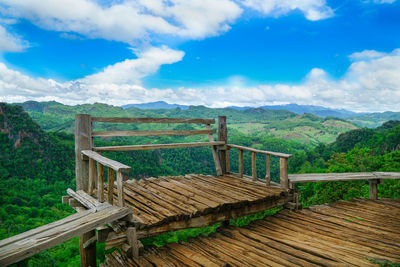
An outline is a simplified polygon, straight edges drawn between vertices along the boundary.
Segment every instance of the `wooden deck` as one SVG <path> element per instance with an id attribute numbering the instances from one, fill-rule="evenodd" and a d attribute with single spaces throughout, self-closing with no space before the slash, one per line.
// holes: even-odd
<path id="1" fill-rule="evenodd" d="M 174 176 L 136 180 L 131 180 L 124 182 L 123 186 L 125 206 L 131 209 L 138 233 L 139 238 L 150 236 L 177 229 L 205 226 L 214 222 L 242 216 L 285 204 L 289 197 L 288 190 L 242 179 L 227 175 L 218 177 L 196 174 L 182 176 Z M 117 201 L 117 188 L 114 186 L 114 200 Z"/>
<path id="2" fill-rule="evenodd" d="M 242 228 L 232 227 L 224 228 L 213 236 L 193 238 L 187 242 L 169 244 L 164 247 L 153 249 L 146 249 L 144 256 L 137 259 L 128 259 L 117 251 L 106 255 L 106 262 L 101 266 L 269 266 L 311 266 L 315 265 L 324 266 L 377 266 L 376 262 L 400 263 L 400 200 L 375 200 L 357 199 L 349 201 L 340 201 L 332 204 L 316 206 L 296 212 L 284 210 L 275 215 L 252 223 L 248 226 Z"/>

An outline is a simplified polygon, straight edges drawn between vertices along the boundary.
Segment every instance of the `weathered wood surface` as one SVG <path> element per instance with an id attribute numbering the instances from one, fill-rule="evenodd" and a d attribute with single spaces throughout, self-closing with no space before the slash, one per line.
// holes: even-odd
<path id="1" fill-rule="evenodd" d="M 270 155 L 279 157 L 284 158 L 290 158 L 294 155 L 282 153 L 269 151 L 260 150 L 248 147 L 231 144 L 226 145 L 231 148 L 236 148 L 240 150 L 243 150 L 258 153 Z"/>
<path id="2" fill-rule="evenodd" d="M 129 214 L 130 214 L 131 210 L 124 207 L 122 208 L 109 205 L 107 206 L 103 205 L 101 209 L 94 210 L 92 209 L 83 211 L 69 216 L 63 219 L 40 227 L 12 237 L 0 241 L 0 266 L 6 266 L 22 260 L 50 247 L 54 246 L 70 239 L 73 237 L 89 232 L 97 227 L 124 217 Z"/>
<path id="3" fill-rule="evenodd" d="M 117 123 L 185 123 L 206 124 L 213 124 L 215 123 L 215 119 L 209 119 L 193 118 L 189 119 L 183 118 L 135 118 L 110 117 L 90 117 L 93 122 Z"/>
<path id="4" fill-rule="evenodd" d="M 232 227 L 224 228 L 215 234 L 205 237 L 201 236 L 191 239 L 187 242 L 172 243 L 160 248 L 146 250 L 143 256 L 136 259 L 129 259 L 117 251 L 106 255 L 106 262 L 102 265 L 111 267 L 118 266 L 377 266 L 376 262 L 398 263 L 400 259 L 400 223 L 398 219 L 400 215 L 400 200 L 382 200 L 376 201 L 360 199 L 346 202 L 342 201 L 328 205 L 318 206 L 294 212 L 284 210 L 275 215 L 256 221 L 245 227 Z"/>
<path id="5" fill-rule="evenodd" d="M 126 172 L 131 171 L 131 167 L 111 159 L 105 157 L 94 151 L 90 150 L 83 150 L 82 153 L 84 155 L 95 161 L 100 163 L 103 165 L 113 169 L 113 170 L 117 171 L 121 171 Z"/>
<path id="6" fill-rule="evenodd" d="M 142 150 L 161 149 L 182 148 L 189 147 L 193 147 L 214 146 L 222 145 L 225 143 L 223 142 L 216 141 L 212 142 L 201 142 L 183 143 L 161 144 L 138 145 L 136 145 L 116 146 L 100 147 L 94 147 L 93 150 L 98 151 L 129 151 Z"/>
<path id="7" fill-rule="evenodd" d="M 188 135 L 192 135 L 211 134 L 216 133 L 216 129 L 212 129 L 208 130 L 186 130 L 188 131 L 180 130 L 171 130 L 149 131 L 96 131 L 92 132 L 92 136 L 97 137 L 105 137 L 126 136 L 173 136 Z"/>
<path id="8" fill-rule="evenodd" d="M 359 172 L 355 173 L 322 173 L 300 174 L 293 174 L 287 175 L 291 183 L 304 182 L 332 181 L 360 180 L 379 179 L 400 179 L 400 172 Z"/>
<path id="9" fill-rule="evenodd" d="M 223 173 L 221 165 L 221 162 L 217 151 L 216 146 L 211 146 L 212 154 L 216 170 L 217 175 L 222 175 Z M 212 134 L 208 134 L 209 143 L 210 142 L 214 142 L 214 138 Z M 206 127 L 209 131 L 211 129 L 209 124 L 207 124 Z"/>
<path id="10" fill-rule="evenodd" d="M 131 180 L 124 182 L 123 187 L 125 206 L 131 208 L 134 220 L 138 222 L 138 229 L 144 229 L 179 221 L 189 220 L 190 218 L 202 216 L 213 213 L 213 214 L 246 206 L 250 206 L 257 203 L 274 203 L 278 200 L 285 199 L 288 194 L 287 191 L 279 188 L 266 186 L 265 184 L 224 176 L 217 177 L 191 174 L 184 176 L 151 178 L 138 180 Z M 117 198 L 117 189 L 114 185 L 113 191 L 115 201 Z"/>

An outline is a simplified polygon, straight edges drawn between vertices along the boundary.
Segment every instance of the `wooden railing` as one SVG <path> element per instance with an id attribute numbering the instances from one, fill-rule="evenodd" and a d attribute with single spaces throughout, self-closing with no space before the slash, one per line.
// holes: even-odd
<path id="1" fill-rule="evenodd" d="M 123 183 L 123 172 L 127 172 L 131 171 L 131 167 L 118 162 L 107 158 L 102 156 L 96 152 L 89 150 L 83 150 L 81 154 L 89 158 L 89 179 L 88 194 L 93 195 L 96 182 L 97 180 L 97 198 L 100 203 L 104 202 L 104 166 L 108 166 L 108 173 L 107 182 L 108 186 L 107 191 L 107 202 L 113 205 L 113 197 L 114 185 L 115 171 L 117 174 L 117 190 L 118 206 L 122 207 L 124 206 Z M 96 169 L 96 163 L 97 165 L 97 172 Z"/>
<path id="2" fill-rule="evenodd" d="M 286 189 L 290 188 L 289 187 L 288 174 L 288 159 L 293 156 L 290 154 L 281 153 L 261 150 L 232 144 L 228 144 L 226 154 L 226 169 L 229 174 L 230 170 L 230 164 L 229 151 L 232 147 L 238 149 L 238 173 L 239 177 L 243 178 L 244 167 L 243 164 L 243 151 L 247 151 L 251 152 L 252 177 L 253 180 L 256 181 L 258 180 L 257 176 L 256 161 L 256 153 L 262 154 L 266 154 L 266 171 L 265 182 L 267 185 L 271 185 L 270 164 L 270 156 L 276 156 L 280 158 L 280 186 Z"/>

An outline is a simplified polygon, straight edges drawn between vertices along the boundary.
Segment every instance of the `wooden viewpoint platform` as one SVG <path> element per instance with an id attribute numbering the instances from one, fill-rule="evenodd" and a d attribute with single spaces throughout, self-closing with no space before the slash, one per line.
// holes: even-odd
<path id="1" fill-rule="evenodd" d="M 295 212 L 287 210 L 283 210 L 277 214 L 258 221 L 252 222 L 249 226 L 240 228 L 236 227 L 223 228 L 219 232 L 208 237 L 191 238 L 188 242 L 172 243 L 160 248 L 147 249 L 142 257 L 132 259 L 126 257 L 118 251 L 106 255 L 106 262 L 100 265 L 113 267 L 128 266 L 378 266 L 378 263 L 400 263 L 400 200 L 375 200 L 357 199 L 348 201 L 342 201 L 331 204 L 317 206 Z"/>

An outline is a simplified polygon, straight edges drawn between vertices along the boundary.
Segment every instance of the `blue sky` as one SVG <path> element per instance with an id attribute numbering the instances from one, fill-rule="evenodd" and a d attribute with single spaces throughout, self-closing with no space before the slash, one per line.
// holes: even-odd
<path id="1" fill-rule="evenodd" d="M 87 0 L 28 0 L 20 1 L 0 0 L 0 101 L 15 102 L 30 100 L 46 101 L 54 100 L 68 104 L 103 102 L 116 105 L 164 100 L 171 103 L 202 105 L 220 107 L 232 105 L 251 106 L 292 103 L 321 105 L 334 108 L 344 108 L 355 111 L 400 111 L 400 2 L 391 0 L 372 1 L 276 0 L 180 0 L 168 1 L 156 0 L 118 1 L 109 5 Z"/>

